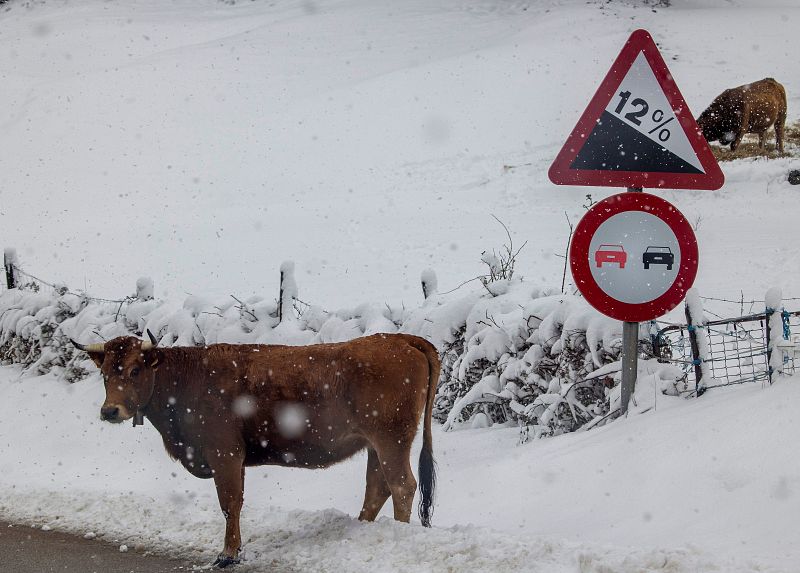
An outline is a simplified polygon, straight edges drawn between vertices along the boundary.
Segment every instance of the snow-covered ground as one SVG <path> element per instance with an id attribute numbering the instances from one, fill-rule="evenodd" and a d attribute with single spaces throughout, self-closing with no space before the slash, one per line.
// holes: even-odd
<path id="1" fill-rule="evenodd" d="M 438 497 L 433 529 L 395 523 L 386 507 L 376 525 L 359 523 L 355 518 L 363 500 L 365 457 L 361 456 L 327 470 L 252 468 L 247 470 L 242 527 L 248 564 L 254 570 L 273 563 L 277 571 L 483 571 L 487 572 L 796 571 L 800 553 L 800 458 L 794 454 L 800 435 L 800 420 L 793 404 L 800 400 L 800 386 L 788 379 L 765 389 L 757 386 L 715 392 L 697 400 L 660 397 L 655 410 L 592 431 L 516 445 L 516 428 L 435 432 L 434 446 L 439 465 Z M 15 368 L 0 370 L 0 449 L 3 453 L 0 475 L 0 516 L 84 534 L 90 531 L 124 543 L 192 557 L 200 563 L 210 561 L 221 546 L 224 525 L 212 482 L 194 479 L 167 456 L 153 427 L 112 426 L 97 419 L 104 392 L 97 376 L 69 386 L 51 376 L 19 379 Z"/>
<path id="2" fill-rule="evenodd" d="M 547 181 L 547 168 L 630 32 L 641 27 L 651 31 L 695 115 L 724 89 L 773 75 L 788 89 L 790 122 L 800 105 L 799 7 L 795 0 L 673 0 L 671 9 L 652 9 L 639 3 L 574 0 L 349 0 L 222 3 L 216 0 L 14 0 L 0 7 L 0 247 L 17 246 L 26 271 L 110 298 L 130 293 L 139 275 L 154 277 L 157 297 L 181 301 L 189 293 L 215 298 L 277 292 L 279 265 L 294 259 L 302 299 L 331 309 L 366 302 L 420 303 L 419 272 L 434 267 L 442 292 L 482 272 L 481 251 L 499 247 L 506 235 L 490 214 L 504 220 L 522 249 L 516 268 L 534 284 L 559 287 L 568 228 L 563 212 L 577 222 L 588 192 L 597 200 L 618 190 L 555 187 Z M 800 388 L 790 379 L 772 386 L 715 391 L 697 400 L 659 398 L 658 409 L 594 431 L 516 446 L 516 428 L 435 432 L 441 480 L 433 531 L 383 520 L 370 526 L 354 520 L 363 496 L 363 457 L 319 473 L 270 468 L 249 470 L 243 523 L 249 566 L 292 571 L 797 571 L 800 560 L 800 463 L 795 453 L 800 431 L 794 408 Z M 223 523 L 211 484 L 192 478 L 167 458 L 153 428 L 108 427 L 96 419 L 103 392 L 96 377 L 70 386 L 50 376 L 20 379 L 14 367 L 0 369 L 0 517 L 86 532 L 208 561 L 220 547 Z M 786 300 L 800 295 L 795 204 L 798 190 L 785 181 L 798 159 L 736 161 L 723 165 L 727 183 L 721 191 L 661 191 L 695 226 L 702 256 L 696 285 L 703 296 L 761 299 L 769 287 L 780 287 Z"/>

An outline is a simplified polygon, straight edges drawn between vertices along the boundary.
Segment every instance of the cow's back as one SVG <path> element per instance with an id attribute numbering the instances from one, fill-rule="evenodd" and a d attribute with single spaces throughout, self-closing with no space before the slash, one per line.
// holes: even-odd
<path id="1" fill-rule="evenodd" d="M 743 105 L 747 107 L 748 126 L 743 126 L 747 132 L 760 132 L 769 128 L 786 113 L 786 97 L 785 90 L 782 85 L 772 78 L 766 78 L 739 88 Z"/>
<path id="2" fill-rule="evenodd" d="M 244 365 L 237 376 L 238 384 L 226 391 L 245 397 L 233 398 L 233 404 L 240 400 L 253 411 L 241 419 L 241 435 L 247 446 L 247 465 L 274 464 L 307 467 L 324 467 L 348 457 L 367 446 L 370 438 L 377 433 L 397 434 L 398 439 L 414 434 L 426 404 L 431 368 L 429 356 L 438 361 L 435 348 L 423 339 L 408 335 L 379 334 L 341 343 L 304 346 L 274 346 L 236 345 L 225 350 L 225 360 Z M 238 360 L 226 354 L 230 351 L 238 353 Z"/>
<path id="3" fill-rule="evenodd" d="M 778 82 L 773 78 L 769 77 L 740 87 L 743 89 L 754 93 L 763 94 L 776 100 L 780 100 L 785 101 L 786 97 L 784 86 Z"/>

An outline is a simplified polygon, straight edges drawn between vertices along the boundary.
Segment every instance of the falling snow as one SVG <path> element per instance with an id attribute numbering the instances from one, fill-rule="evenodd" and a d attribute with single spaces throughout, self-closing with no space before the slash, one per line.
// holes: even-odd
<path id="1" fill-rule="evenodd" d="M 494 254 L 506 238 L 489 216 L 495 213 L 524 247 L 516 265 L 529 303 L 553 305 L 560 294 L 568 224 L 583 215 L 583 191 L 550 185 L 546 169 L 632 28 L 647 27 L 657 39 L 691 109 L 697 114 L 724 88 L 774 74 L 787 88 L 791 121 L 800 107 L 796 41 L 800 10 L 792 0 L 672 0 L 670 9 L 639 2 L 429 0 L 267 3 L 208 0 L 40 2 L 3 3 L 0 109 L 0 225 L 6 246 L 16 246 L 23 269 L 74 291 L 56 299 L 50 288 L 2 307 L 0 330 L 39 344 L 59 311 L 76 312 L 65 334 L 87 343 L 150 328 L 166 346 L 240 342 L 305 344 L 401 330 L 423 334 L 441 346 L 462 326 L 472 343 L 470 360 L 504 359 L 506 338 L 482 332 L 490 317 L 521 315 L 520 300 L 506 285 L 472 283 L 445 294 L 500 263 Z M 248 566 L 308 571 L 548 572 L 794 572 L 800 559 L 799 428 L 793 412 L 800 390 L 788 378 L 770 386 L 713 390 L 697 400 L 661 396 L 662 370 L 644 373 L 633 415 L 599 430 L 517 445 L 518 427 L 489 427 L 488 417 L 473 417 L 471 428 L 433 429 L 440 482 L 433 530 L 393 522 L 390 503 L 373 525 L 356 521 L 364 493 L 365 454 L 324 471 L 249 467 L 243 533 Z M 98 419 L 104 391 L 93 363 L 83 365 L 93 375 L 69 385 L 61 376 L 58 353 L 43 352 L 24 376 L 16 365 L 0 367 L 0 513 L 4 519 L 115 543 L 121 552 L 139 546 L 208 563 L 217 555 L 221 521 L 213 480 L 196 480 L 168 457 L 153 427 L 108 426 Z M 724 165 L 727 184 L 721 192 L 663 191 L 693 222 L 701 250 L 698 292 L 726 299 L 764 299 L 800 297 L 796 250 L 797 189 L 785 180 L 797 159 L 738 160 Z M 615 327 L 566 297 L 570 320 L 590 334 L 595 348 L 613 339 Z M 284 438 L 294 439 L 309 431 L 309 413 L 292 403 L 270 412 Z M 276 329 L 280 270 L 285 276 L 283 306 L 303 309 L 303 316 Z M 83 289 L 97 297 L 137 299 L 129 304 L 84 304 Z M 235 403 L 238 417 L 252 416 L 254 403 Z M 557 333 L 552 320 L 539 325 L 538 336 Z M 486 390 L 496 391 L 499 381 L 487 377 Z M 781 352 L 773 353 L 775 371 L 783 365 Z M 618 191 L 593 191 L 596 200 Z M 564 291 L 575 292 L 568 272 Z M 681 307 L 666 319 L 681 321 Z"/>

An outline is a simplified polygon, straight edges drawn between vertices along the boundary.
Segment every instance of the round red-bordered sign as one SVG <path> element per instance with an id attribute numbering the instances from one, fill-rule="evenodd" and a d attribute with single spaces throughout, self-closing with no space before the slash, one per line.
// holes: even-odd
<path id="1" fill-rule="evenodd" d="M 576 227 L 570 248 L 570 265 L 575 284 L 589 303 L 603 314 L 622 321 L 639 322 L 655 319 L 676 307 L 684 298 L 695 279 L 698 266 L 698 249 L 694 232 L 683 214 L 673 205 L 657 196 L 642 192 L 626 192 L 609 197 L 592 206 Z"/>

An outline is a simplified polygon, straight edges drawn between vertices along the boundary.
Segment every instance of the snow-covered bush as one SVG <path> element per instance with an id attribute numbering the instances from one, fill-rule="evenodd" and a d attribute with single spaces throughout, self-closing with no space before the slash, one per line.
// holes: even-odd
<path id="1" fill-rule="evenodd" d="M 295 345 L 342 341 L 379 332 L 397 332 L 407 311 L 382 305 L 363 304 L 355 308 L 331 312 L 312 305 L 299 313 L 292 304 L 297 292 L 289 266 L 282 269 L 289 280 L 285 281 L 283 293 L 284 321 L 279 320 L 278 302 L 256 296 L 241 300 L 233 296 L 216 301 L 193 295 L 186 298 L 181 305 L 154 299 L 152 280 L 146 279 L 137 280 L 137 294 L 116 302 L 99 300 L 71 293 L 65 287 L 53 289 L 28 286 L 3 292 L 0 296 L 0 362 L 19 364 L 37 374 L 55 370 L 68 381 L 78 380 L 95 369 L 87 356 L 74 348 L 70 339 L 84 344 L 107 341 L 121 335 L 146 336 L 146 330 L 151 331 L 163 346 L 212 344 L 221 342 L 238 343 L 291 344 Z"/>
<path id="2" fill-rule="evenodd" d="M 16 363 L 24 365 L 34 372 L 43 373 L 57 367 L 64 369 L 64 375 L 67 380 L 72 381 L 82 378 L 86 372 L 80 367 L 69 368 L 74 354 L 74 348 L 64 336 L 59 327 L 65 321 L 74 317 L 86 308 L 88 301 L 78 296 L 66 293 L 66 289 L 59 288 L 53 290 L 50 294 L 33 291 L 29 292 L 16 289 L 4 294 L 0 314 L 0 359 L 4 363 Z"/>
<path id="3" fill-rule="evenodd" d="M 293 273 L 284 265 L 283 309 L 292 319 L 279 320 L 278 301 L 258 297 L 209 300 L 192 294 L 179 305 L 154 299 L 152 280 L 139 279 L 135 295 L 118 302 L 102 301 L 71 293 L 65 288 L 37 291 L 24 288 L 7 291 L 0 295 L 0 359 L 41 373 L 53 370 L 71 382 L 95 370 L 85 354 L 75 350 L 69 339 L 84 343 L 103 342 L 121 335 L 145 336 L 151 330 L 162 345 L 205 345 L 219 342 L 301 344 L 338 342 L 376 333 L 406 332 L 427 338 L 441 351 L 442 367 L 433 415 L 447 429 L 509 423 L 521 425 L 523 437 L 561 434 L 594 423 L 611 411 L 621 344 L 621 324 L 594 311 L 580 298 L 537 288 L 520 279 L 494 280 L 448 296 L 437 293 L 434 272 L 427 271 L 428 296 L 416 310 L 368 303 L 331 312 L 314 305 L 298 310 Z"/>
<path id="4" fill-rule="evenodd" d="M 516 422 L 527 431 L 532 428 L 536 435 L 551 435 L 573 430 L 609 412 L 609 392 L 613 382 L 606 376 L 584 381 L 587 375 L 598 368 L 618 360 L 621 348 L 621 325 L 591 309 L 581 298 L 533 289 L 522 281 L 495 282 L 495 296 L 485 295 L 471 302 L 469 311 L 460 324 L 448 321 L 455 336 L 442 345 L 442 372 L 433 415 L 449 430 L 461 425 L 480 426 L 488 423 Z M 437 324 L 436 312 L 429 312 L 428 329 L 433 330 Z"/>

